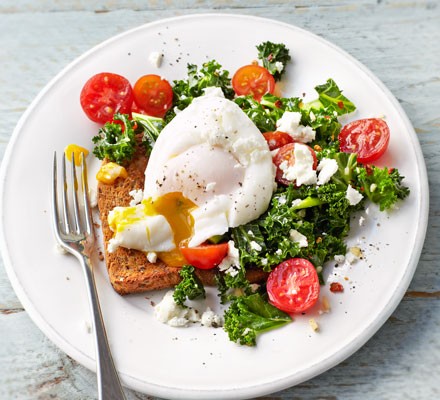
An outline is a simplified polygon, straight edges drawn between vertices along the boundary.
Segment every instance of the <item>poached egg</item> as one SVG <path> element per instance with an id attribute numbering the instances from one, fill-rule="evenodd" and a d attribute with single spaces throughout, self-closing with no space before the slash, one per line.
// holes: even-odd
<path id="1" fill-rule="evenodd" d="M 130 207 L 117 207 L 108 215 L 109 225 L 115 234 L 109 243 L 109 251 L 113 251 L 119 246 L 150 252 L 157 252 L 160 259 L 170 265 L 179 266 L 186 263 L 178 248 L 183 246 L 192 247 L 200 245 L 213 236 L 225 234 L 229 229 L 249 222 L 259 217 L 268 207 L 275 185 L 275 170 L 267 143 L 260 131 L 235 102 L 225 99 L 219 89 L 207 91 L 205 95 L 195 99 L 186 109 L 178 113 L 175 117 L 162 131 L 151 153 L 145 173 L 144 197 L 140 204 Z"/>

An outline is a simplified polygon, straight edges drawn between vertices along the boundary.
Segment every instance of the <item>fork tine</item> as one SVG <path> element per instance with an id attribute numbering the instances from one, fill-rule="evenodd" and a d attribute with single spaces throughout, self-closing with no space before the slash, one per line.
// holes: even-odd
<path id="1" fill-rule="evenodd" d="M 60 235 L 60 221 L 58 205 L 58 190 L 57 185 L 58 181 L 57 174 L 58 174 L 57 169 L 57 162 L 56 151 L 54 152 L 53 163 L 53 178 L 52 183 L 53 181 L 52 192 L 52 207 L 54 218 L 54 223 L 55 233 L 57 237 L 57 239 Z"/>
<path id="2" fill-rule="evenodd" d="M 69 233 L 71 230 L 68 211 L 68 198 L 67 191 L 68 187 L 67 183 L 66 164 L 66 156 L 63 152 L 62 165 L 63 189 L 62 194 L 62 201 L 63 217 L 64 229 L 66 233 Z"/>
<path id="3" fill-rule="evenodd" d="M 88 189 L 87 171 L 87 167 L 85 157 L 83 152 L 80 155 L 81 164 L 82 186 L 83 196 L 84 210 L 85 216 L 86 232 L 89 236 L 93 231 L 92 224 L 93 224 L 90 207 Z"/>
<path id="4" fill-rule="evenodd" d="M 74 227 L 75 233 L 79 234 L 81 231 L 81 226 L 79 210 L 78 197 L 78 183 L 76 171 L 75 160 L 75 155 L 72 151 L 71 172 L 72 195 L 74 222 Z"/>

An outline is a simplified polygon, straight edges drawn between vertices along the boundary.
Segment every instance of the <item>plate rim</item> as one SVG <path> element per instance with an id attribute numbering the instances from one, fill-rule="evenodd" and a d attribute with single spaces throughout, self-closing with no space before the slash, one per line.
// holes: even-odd
<path id="1" fill-rule="evenodd" d="M 197 13 L 158 19 L 124 31 L 113 36 L 92 47 L 70 62 L 55 75 L 34 98 L 20 118 L 9 140 L 0 168 L 0 222 L 0 249 L 7 275 L 18 298 L 30 317 L 42 332 L 61 350 L 92 371 L 96 371 L 95 361 L 65 340 L 57 332 L 33 305 L 15 273 L 12 258 L 8 248 L 3 222 L 5 213 L 4 205 L 5 191 L 3 190 L 8 178 L 7 174 L 11 157 L 23 126 L 41 100 L 67 73 L 91 54 L 113 42 L 136 31 L 177 21 L 206 18 L 225 19 L 244 19 L 261 23 L 267 23 L 298 31 L 329 47 L 347 59 L 368 76 L 377 86 L 391 103 L 409 133 L 418 166 L 418 177 L 421 183 L 418 201 L 420 205 L 416 236 L 414 240 L 416 245 L 408 260 L 405 272 L 386 306 L 379 313 L 365 332 L 354 339 L 338 354 L 333 354 L 321 361 L 318 368 L 313 364 L 299 373 L 275 380 L 271 382 L 223 391 L 205 389 L 189 390 L 142 381 L 136 378 L 120 373 L 124 385 L 144 393 L 148 386 L 148 394 L 171 397 L 199 399 L 213 398 L 238 398 L 237 393 L 242 398 L 265 395 L 296 385 L 323 373 L 351 356 L 376 334 L 400 303 L 416 271 L 425 240 L 429 214 L 429 189 L 426 165 L 419 141 L 410 120 L 400 104 L 392 93 L 378 77 L 368 68 L 345 50 L 313 32 L 289 23 L 279 21 L 275 19 L 237 13 Z"/>

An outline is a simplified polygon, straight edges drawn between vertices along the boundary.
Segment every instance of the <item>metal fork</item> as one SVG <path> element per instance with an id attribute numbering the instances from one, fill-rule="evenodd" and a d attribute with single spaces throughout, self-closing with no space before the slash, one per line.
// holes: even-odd
<path id="1" fill-rule="evenodd" d="M 93 320 L 95 338 L 97 365 L 98 399 L 103 400 L 121 400 L 126 399 L 111 355 L 100 307 L 90 258 L 92 253 L 94 242 L 94 232 L 91 211 L 88 196 L 87 171 L 86 162 L 82 152 L 80 156 L 81 162 L 80 171 L 81 179 L 79 185 L 73 153 L 70 171 L 70 185 L 66 170 L 66 155 L 64 154 L 62 160 L 62 179 L 61 208 L 59 207 L 58 192 L 58 177 L 56 152 L 54 152 L 53 167 L 53 217 L 55 237 L 59 244 L 68 252 L 74 255 L 80 262 L 85 275 Z"/>

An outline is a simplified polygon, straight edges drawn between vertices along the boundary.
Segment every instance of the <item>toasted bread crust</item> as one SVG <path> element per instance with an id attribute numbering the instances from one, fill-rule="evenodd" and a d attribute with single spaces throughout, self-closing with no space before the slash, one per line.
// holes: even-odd
<path id="1" fill-rule="evenodd" d="M 132 198 L 128 192 L 144 188 L 144 172 L 148 161 L 143 146 L 139 146 L 131 162 L 125 166 L 129 176 L 124 179 L 118 178 L 115 183 L 110 185 L 98 182 L 98 204 L 105 247 L 105 259 L 110 281 L 115 291 L 122 295 L 137 293 L 174 287 L 181 279 L 179 273 L 181 267 L 171 267 L 160 261 L 151 264 L 143 252 L 120 247 L 112 253 L 108 252 L 107 245 L 113 234 L 108 224 L 107 218 L 110 211 L 117 206 L 128 206 Z M 215 285 L 215 275 L 218 269 L 206 270 L 197 270 L 196 273 L 205 285 Z M 257 282 L 266 278 L 267 274 L 260 270 L 249 270 L 246 277 L 252 282 Z M 108 162 L 104 159 L 103 163 Z"/>

